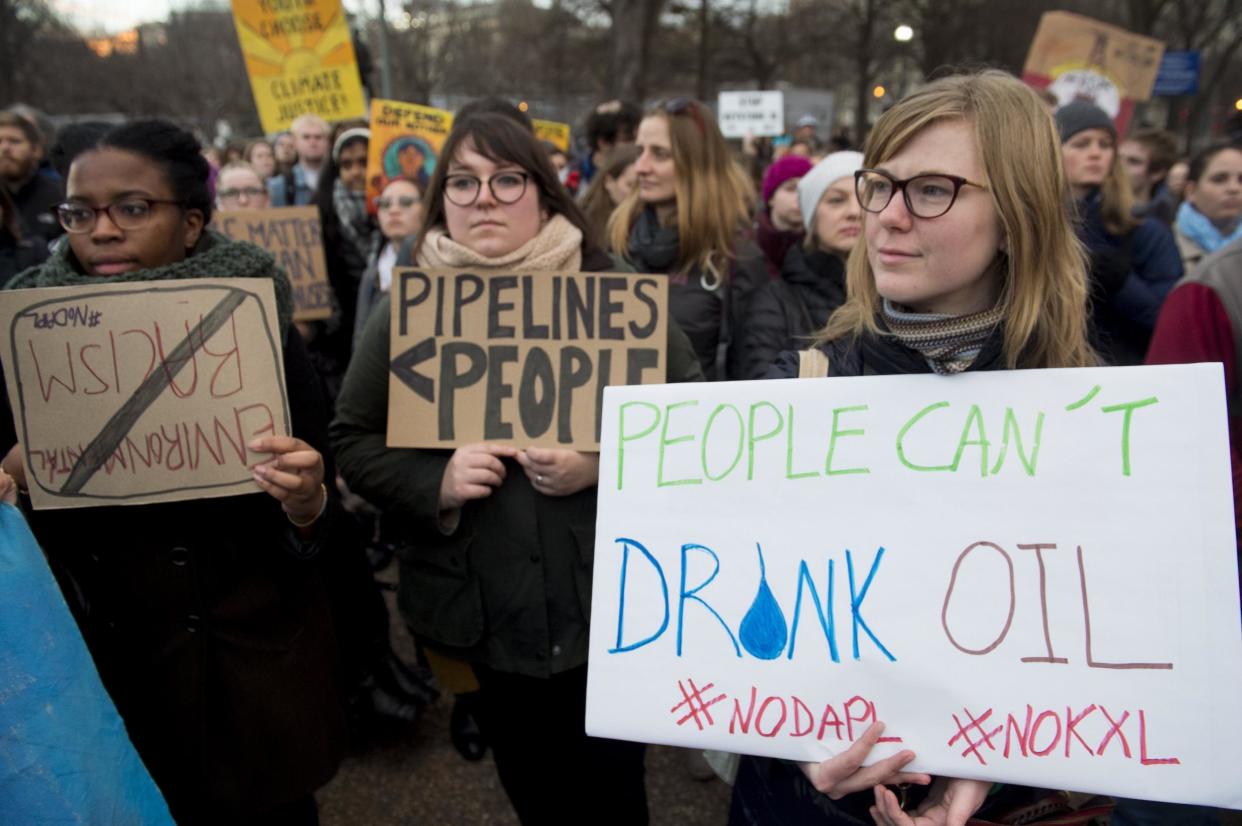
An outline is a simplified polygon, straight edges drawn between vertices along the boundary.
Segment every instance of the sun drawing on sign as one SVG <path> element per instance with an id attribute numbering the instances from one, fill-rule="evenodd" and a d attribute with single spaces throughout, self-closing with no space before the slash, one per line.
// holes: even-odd
<path id="1" fill-rule="evenodd" d="M 242 48 L 252 77 L 302 76 L 330 66 L 347 65 L 353 61 L 352 47 L 348 27 L 335 19 L 343 13 L 340 4 L 323 4 L 333 7 L 326 19 L 320 19 L 316 13 L 308 9 L 307 19 L 314 16 L 319 22 L 304 32 L 295 31 L 296 26 L 288 26 L 284 32 L 271 31 L 272 17 L 260 11 L 258 3 L 236 13 L 237 27 Z"/>

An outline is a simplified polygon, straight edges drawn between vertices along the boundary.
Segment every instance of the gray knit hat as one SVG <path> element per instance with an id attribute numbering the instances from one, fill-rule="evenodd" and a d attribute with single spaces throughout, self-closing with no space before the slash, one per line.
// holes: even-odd
<path id="1" fill-rule="evenodd" d="M 1115 139 L 1117 135 L 1116 126 L 1106 112 L 1090 101 L 1082 100 L 1074 100 L 1058 109 L 1055 114 L 1055 121 L 1063 144 L 1076 134 L 1085 130 L 1095 128 L 1106 129 Z"/>
<path id="2" fill-rule="evenodd" d="M 851 151 L 842 151 L 829 154 L 799 180 L 798 187 L 799 204 L 805 226 L 809 233 L 812 229 L 816 208 L 824 193 L 832 183 L 844 177 L 853 178 L 854 172 L 863 167 L 863 153 Z"/>

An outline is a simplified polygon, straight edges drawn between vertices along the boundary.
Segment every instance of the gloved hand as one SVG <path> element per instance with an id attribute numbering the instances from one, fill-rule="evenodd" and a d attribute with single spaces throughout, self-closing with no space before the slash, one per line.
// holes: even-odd
<path id="1" fill-rule="evenodd" d="M 1107 301 L 1119 291 L 1132 270 L 1133 260 L 1129 253 L 1123 250 L 1110 247 L 1106 247 L 1092 252 L 1090 259 L 1089 290 L 1094 301 Z"/>

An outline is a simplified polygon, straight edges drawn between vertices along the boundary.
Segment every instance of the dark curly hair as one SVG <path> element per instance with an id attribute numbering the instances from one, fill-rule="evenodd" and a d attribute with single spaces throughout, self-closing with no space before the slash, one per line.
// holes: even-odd
<path id="1" fill-rule="evenodd" d="M 202 146 L 192 133 L 162 119 L 147 119 L 128 122 L 111 129 L 101 136 L 94 148 L 114 148 L 142 156 L 156 163 L 162 168 L 176 199 L 187 209 L 196 209 L 202 213 L 205 224 L 209 223 L 212 215 L 212 197 L 209 185 L 210 165 L 202 153 Z"/>

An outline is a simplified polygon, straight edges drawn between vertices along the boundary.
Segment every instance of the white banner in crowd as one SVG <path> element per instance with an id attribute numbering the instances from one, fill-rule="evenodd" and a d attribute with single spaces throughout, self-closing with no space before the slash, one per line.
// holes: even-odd
<path id="1" fill-rule="evenodd" d="M 724 138 L 743 138 L 749 134 L 756 137 L 772 137 L 781 135 L 785 133 L 783 93 L 779 91 L 724 91 L 719 93 L 717 115 L 719 125 Z"/>
<path id="2" fill-rule="evenodd" d="M 942 775 L 1240 808 L 1242 639 L 1222 368 L 1212 365 L 802 380 L 608 388 L 605 392 L 593 593 L 587 727 L 591 735 L 815 761 L 841 751 L 877 718 L 887 726 L 873 760 L 909 747 L 918 755 L 912 768 Z"/>

